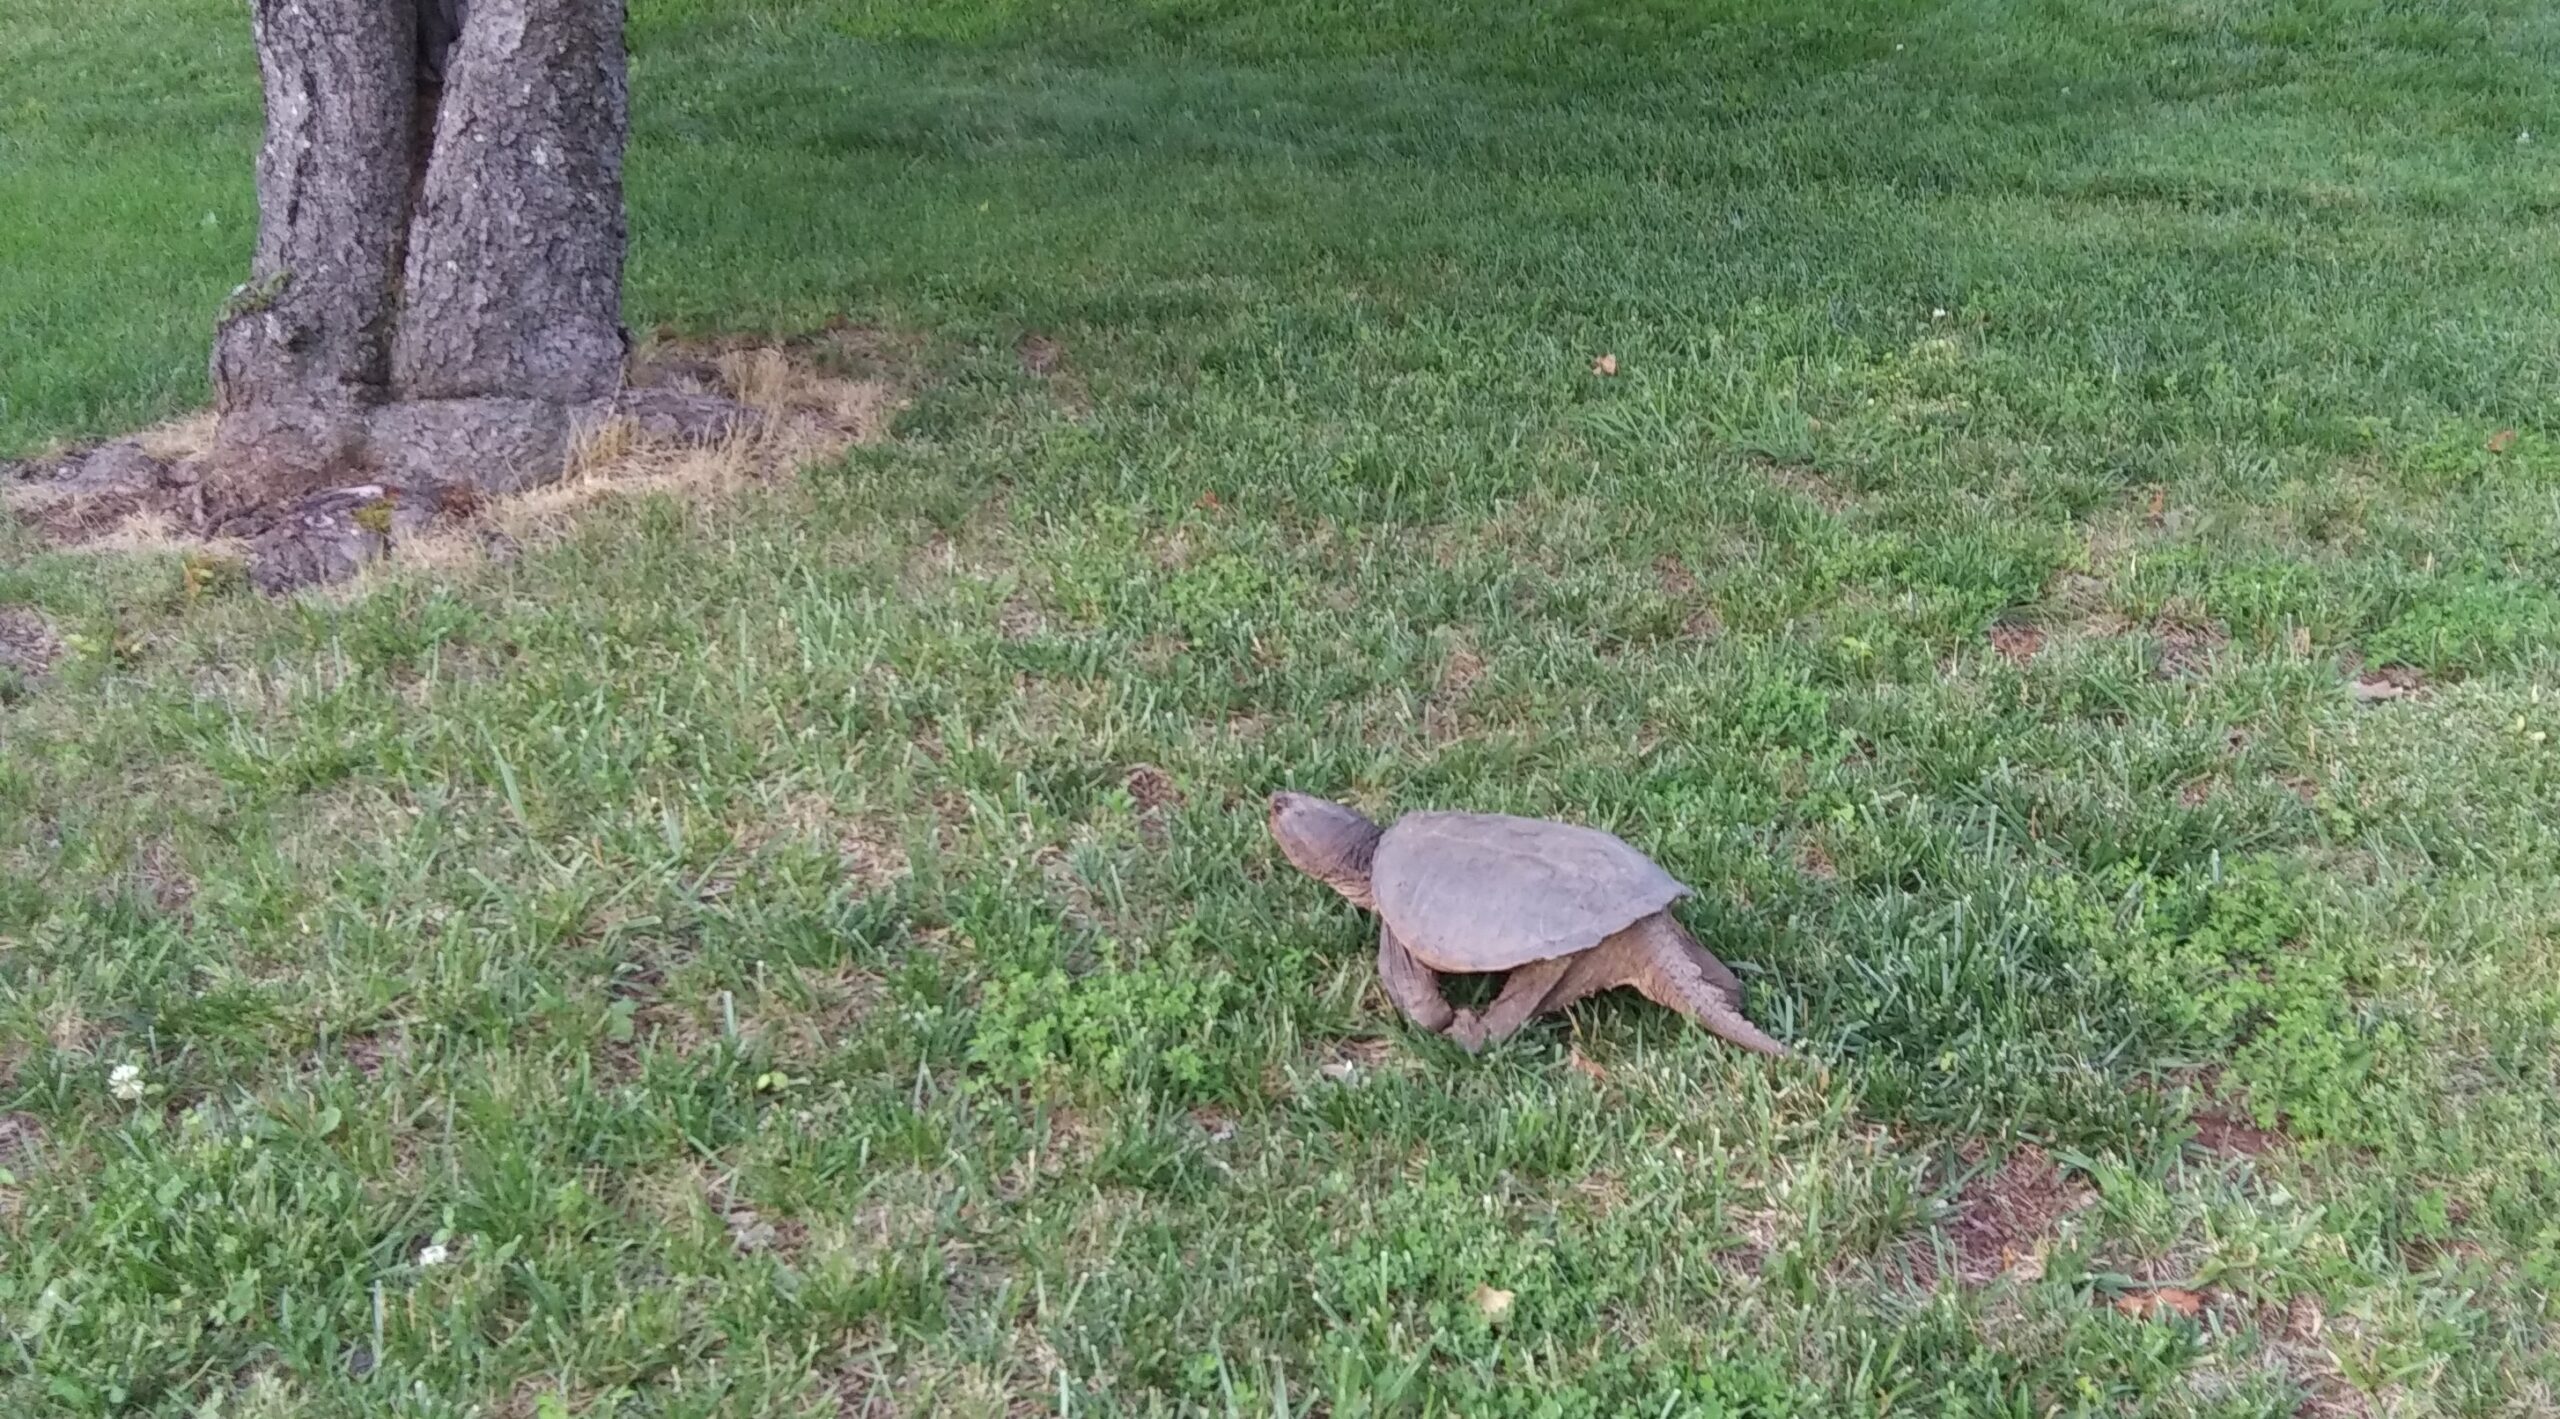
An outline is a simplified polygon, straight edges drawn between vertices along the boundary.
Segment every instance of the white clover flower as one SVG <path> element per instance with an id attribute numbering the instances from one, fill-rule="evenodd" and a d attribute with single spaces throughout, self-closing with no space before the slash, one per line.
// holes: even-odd
<path id="1" fill-rule="evenodd" d="M 108 1081 L 111 1094 L 118 1100 L 132 1102 L 142 1099 L 147 1089 L 141 1069 L 135 1065 L 128 1063 L 116 1066 L 111 1072 Z"/>
<path id="2" fill-rule="evenodd" d="M 447 1246 L 441 1243 L 430 1243 L 419 1251 L 416 1264 L 423 1269 L 443 1265 L 452 1258 Z"/>

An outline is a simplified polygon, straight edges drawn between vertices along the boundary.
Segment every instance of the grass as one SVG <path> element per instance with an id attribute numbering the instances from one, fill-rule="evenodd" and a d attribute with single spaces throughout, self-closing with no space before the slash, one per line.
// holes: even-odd
<path id="1" fill-rule="evenodd" d="M 2546 5 L 2137 0 L 1389 3 L 645 0 L 636 5 L 633 318 L 671 333 L 893 331 L 911 396 L 885 443 L 736 498 L 630 497 L 512 562 L 399 570 L 342 595 L 262 603 L 167 556 L 76 557 L 0 531 L 0 1401 L 8 1414 L 2530 1414 L 2554 1406 L 2560 1241 L 2560 641 L 2560 21 Z M 34 0 L 0 71 L 0 453 L 126 428 L 201 401 L 204 331 L 247 257 L 256 103 L 245 25 L 227 0 Z M 1262 840 L 1260 795 L 1284 784 L 1360 800 L 1565 815 L 1620 830 L 1702 891 L 1687 918 L 1746 973 L 1750 1014 L 1811 1057 L 1768 1066 L 1636 1001 L 1598 1001 L 1479 1062 L 1401 1029 L 1375 987 L 1367 930 Z"/>

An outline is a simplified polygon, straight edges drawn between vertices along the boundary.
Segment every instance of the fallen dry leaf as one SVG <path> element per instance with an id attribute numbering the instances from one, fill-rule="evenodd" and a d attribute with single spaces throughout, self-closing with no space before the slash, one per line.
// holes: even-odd
<path id="1" fill-rule="evenodd" d="M 2129 1317 L 2140 1318 L 2157 1315 L 2163 1311 L 2173 1311 L 2182 1316 L 2195 1317 L 2202 1311 L 2202 1298 L 2195 1292 L 2179 1288 L 2164 1287 L 2146 1291 L 2129 1292 L 2115 1300 L 2116 1309 Z"/>
<path id="2" fill-rule="evenodd" d="M 1577 1046 L 1569 1047 L 1568 1066 L 1598 1084 L 1606 1084 L 1610 1077 L 1609 1072 L 1587 1056 Z"/>
<path id="3" fill-rule="evenodd" d="M 1606 377 L 1617 375 L 1620 363 L 1614 353 L 1605 353 L 1596 357 L 1591 364 L 1595 375 Z"/>
<path id="4" fill-rule="evenodd" d="M 1514 1292 L 1480 1285 L 1471 1299 L 1475 1307 L 1489 1324 L 1500 1324 L 1506 1320 L 1511 1312 L 1516 1298 Z"/>
<path id="5" fill-rule="evenodd" d="M 2518 437 L 2516 430 L 2509 428 L 2502 428 L 2492 435 L 2486 446 L 2488 451 L 2494 454 L 2504 454 L 2512 448 Z"/>
<path id="6" fill-rule="evenodd" d="M 1214 512 L 1222 509 L 1222 503 L 1215 491 L 1211 490 L 1202 492 L 1195 505 L 1201 510 Z"/>

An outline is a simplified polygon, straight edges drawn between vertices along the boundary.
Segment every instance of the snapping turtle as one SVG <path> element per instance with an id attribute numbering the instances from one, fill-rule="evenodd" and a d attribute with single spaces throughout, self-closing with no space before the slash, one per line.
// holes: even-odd
<path id="1" fill-rule="evenodd" d="M 1269 829 L 1291 864 L 1381 918 L 1379 966 L 1387 994 L 1412 1023 L 1474 1050 L 1514 1033 L 1531 1017 L 1622 984 L 1693 1018 L 1732 1044 L 1773 1056 L 1790 1051 L 1742 1017 L 1740 982 L 1667 911 L 1691 890 L 1633 847 L 1605 832 L 1569 824 L 1486 814 L 1417 811 L 1383 829 L 1351 807 L 1307 795 L 1282 791 L 1269 801 Z M 1484 1013 L 1454 1010 L 1440 994 L 1439 974 L 1510 972 L 1497 999 Z"/>

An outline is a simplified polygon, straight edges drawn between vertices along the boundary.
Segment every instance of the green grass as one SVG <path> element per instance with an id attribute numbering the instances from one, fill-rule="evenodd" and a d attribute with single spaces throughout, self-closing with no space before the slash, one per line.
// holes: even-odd
<path id="1" fill-rule="evenodd" d="M 887 444 L 729 503 L 634 499 L 512 564 L 391 577 L 302 603 L 188 594 L 174 559 L 68 557 L 0 532 L 0 603 L 39 611 L 67 649 L 48 675 L 0 677 L 0 1402 L 19 1414 L 1561 1414 L 2542 1413 L 2560 1389 L 2560 750 L 2560 10 L 2296 0 L 1390 3 L 640 0 L 631 308 L 667 330 L 810 332 L 837 318 L 912 334 L 915 396 Z M 0 57 L 0 454 L 131 426 L 201 400 L 204 332 L 247 259 L 255 71 L 231 0 L 35 0 Z M 1751 1014 L 1812 1058 L 1772 1067 L 1635 1001 L 1599 1001 L 1479 1062 L 1400 1028 L 1376 988 L 1365 926 L 1262 840 L 1260 796 L 1285 784 L 1361 800 L 1565 815 L 1620 830 L 1702 891 L 1688 919 L 1746 973 Z M 2359 706 L 2352 666 L 2418 669 L 2424 695 Z M 2042 1262 L 1984 1286 L 1956 1282 L 1988 1236 Z M 1060 341 L 1074 399 L 1015 359 L 1026 330 Z M 2162 1282 L 2203 1296 L 2195 1319 L 2109 1304 Z M 2087 1206 L 2004 1211 L 2039 1176 Z"/>

